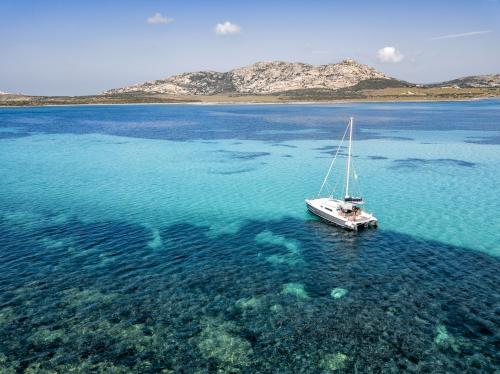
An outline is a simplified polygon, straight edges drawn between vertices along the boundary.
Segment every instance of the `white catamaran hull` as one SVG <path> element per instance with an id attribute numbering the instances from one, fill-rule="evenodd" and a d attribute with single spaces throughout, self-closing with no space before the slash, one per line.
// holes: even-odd
<path id="1" fill-rule="evenodd" d="M 377 227 L 378 222 L 376 218 L 372 215 L 363 211 L 357 216 L 343 214 L 342 212 L 337 209 L 344 203 L 338 200 L 327 198 L 306 200 L 307 207 L 310 212 L 331 223 L 346 229 L 356 231 L 361 228 L 366 227 Z"/>
<path id="2" fill-rule="evenodd" d="M 308 210 L 312 213 L 329 222 L 346 229 L 356 231 L 360 228 L 367 227 L 376 227 L 378 223 L 377 219 L 371 214 L 360 208 L 364 203 L 362 196 L 354 196 L 349 193 L 349 182 L 351 178 L 352 148 L 353 118 L 351 117 L 340 143 L 319 191 L 318 198 L 305 200 Z M 349 142 L 347 159 L 344 198 L 341 200 L 333 198 L 333 192 L 327 197 L 319 198 L 328 180 L 330 174 L 345 138 L 348 130 L 349 132 Z M 356 172 L 353 179 L 357 179 Z"/>

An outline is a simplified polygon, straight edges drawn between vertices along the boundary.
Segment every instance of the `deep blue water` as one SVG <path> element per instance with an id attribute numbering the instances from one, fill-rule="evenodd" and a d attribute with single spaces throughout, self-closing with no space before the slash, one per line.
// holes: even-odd
<path id="1" fill-rule="evenodd" d="M 0 372 L 129 372 L 319 373 L 324 372 L 493 372 L 500 369 L 500 226 L 498 194 L 500 182 L 500 100 L 457 103 L 309 105 L 163 105 L 0 108 Z M 350 115 L 355 116 L 355 162 L 361 190 L 380 221 L 380 228 L 353 234 L 322 223 L 305 211 L 304 199 L 316 194 L 338 140 Z M 342 185 L 342 179 L 334 176 L 331 187 Z"/>

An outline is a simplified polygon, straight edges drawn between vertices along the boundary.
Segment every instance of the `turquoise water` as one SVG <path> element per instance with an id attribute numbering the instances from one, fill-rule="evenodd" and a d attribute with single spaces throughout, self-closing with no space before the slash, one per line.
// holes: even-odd
<path id="1" fill-rule="evenodd" d="M 457 103 L 309 105 L 157 105 L 20 108 L 0 108 L 0 368 L 4 370 L 107 371 L 237 372 L 426 371 L 490 371 L 498 367 L 500 228 L 498 189 L 500 182 L 500 100 Z M 307 213 L 303 200 L 317 193 L 349 115 L 355 116 L 354 164 L 359 178 L 354 187 L 362 193 L 381 224 L 378 230 L 354 234 L 326 225 Z M 341 191 L 345 157 L 340 159 L 330 185 Z"/>

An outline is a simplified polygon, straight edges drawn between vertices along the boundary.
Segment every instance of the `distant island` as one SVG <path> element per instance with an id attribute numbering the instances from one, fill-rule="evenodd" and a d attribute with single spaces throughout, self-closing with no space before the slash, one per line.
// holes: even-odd
<path id="1" fill-rule="evenodd" d="M 372 67 L 348 59 L 335 64 L 315 65 L 277 61 L 267 62 L 258 62 L 251 65 L 226 72 L 204 71 L 186 73 L 120 88 L 111 89 L 95 95 L 85 96 L 35 96 L 19 94 L 12 94 L 0 91 L 0 106 L 11 106 L 73 104 L 115 104 L 138 103 L 274 103 L 307 102 L 364 101 L 416 101 L 439 100 L 465 100 L 500 96 L 500 74 L 471 76 L 434 84 L 416 84 L 389 77 Z"/>

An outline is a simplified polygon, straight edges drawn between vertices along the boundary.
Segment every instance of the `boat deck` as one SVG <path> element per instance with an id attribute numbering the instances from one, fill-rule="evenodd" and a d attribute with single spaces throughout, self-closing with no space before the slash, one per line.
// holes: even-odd
<path id="1" fill-rule="evenodd" d="M 307 207 L 310 212 L 329 222 L 350 230 L 357 230 L 361 227 L 370 226 L 376 227 L 378 223 L 377 219 L 372 215 L 360 209 L 358 215 L 343 213 L 340 208 L 346 204 L 343 201 L 329 198 L 321 198 L 317 199 L 306 200 Z"/>

